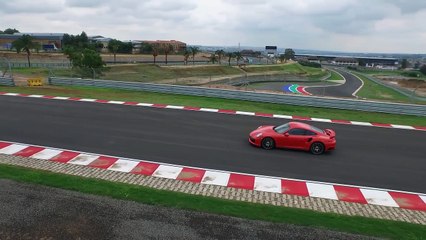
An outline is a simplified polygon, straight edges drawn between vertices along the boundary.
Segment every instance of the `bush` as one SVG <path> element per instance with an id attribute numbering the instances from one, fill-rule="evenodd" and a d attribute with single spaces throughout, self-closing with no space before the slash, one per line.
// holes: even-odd
<path id="1" fill-rule="evenodd" d="M 303 66 L 305 66 L 317 68 L 321 68 L 321 64 L 320 63 L 305 61 L 298 61 L 299 64 Z"/>
<path id="2" fill-rule="evenodd" d="M 410 77 L 418 77 L 420 76 L 419 72 L 415 71 L 406 71 L 408 72 L 403 72 L 402 75 Z"/>
<path id="3" fill-rule="evenodd" d="M 420 68 L 420 72 L 425 75 L 426 75 L 426 65 L 422 65 Z"/>

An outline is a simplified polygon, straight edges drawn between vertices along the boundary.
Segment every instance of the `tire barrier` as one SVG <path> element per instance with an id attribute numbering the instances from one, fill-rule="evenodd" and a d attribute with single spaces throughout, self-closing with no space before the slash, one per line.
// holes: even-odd
<path id="1" fill-rule="evenodd" d="M 28 86 L 43 86 L 43 79 L 41 78 L 30 78 L 26 81 L 28 82 Z"/>

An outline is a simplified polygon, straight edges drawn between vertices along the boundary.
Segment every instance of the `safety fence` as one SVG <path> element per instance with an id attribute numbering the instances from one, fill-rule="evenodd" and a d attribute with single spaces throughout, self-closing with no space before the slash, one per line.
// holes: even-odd
<path id="1" fill-rule="evenodd" d="M 13 78 L 4 77 L 0 77 L 0 85 L 3 86 L 15 86 L 15 84 Z"/>
<path id="2" fill-rule="evenodd" d="M 158 84 L 104 80 L 78 79 L 69 78 L 49 77 L 49 84 L 56 85 L 79 86 L 84 86 L 133 90 L 153 92 L 199 96 L 252 101 L 303 106 L 319 107 L 374 112 L 401 114 L 421 116 L 426 116 L 426 105 L 390 103 L 360 100 L 341 99 L 309 96 L 296 96 L 283 94 L 263 93 L 234 90 L 228 90 L 212 88 Z"/>

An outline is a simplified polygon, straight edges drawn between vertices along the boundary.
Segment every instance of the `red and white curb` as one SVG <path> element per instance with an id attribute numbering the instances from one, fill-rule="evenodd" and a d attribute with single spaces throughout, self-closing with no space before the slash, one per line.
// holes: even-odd
<path id="1" fill-rule="evenodd" d="M 234 110 L 222 109 L 207 108 L 188 106 L 180 106 L 164 104 L 142 103 L 138 102 L 105 100 L 97 99 L 84 98 L 72 97 L 65 97 L 55 96 L 13 93 L 0 92 L 0 95 L 9 96 L 13 96 L 34 98 L 38 98 L 60 100 L 76 101 L 83 102 L 88 102 L 108 104 L 115 104 L 132 106 L 136 106 L 171 109 L 186 110 L 218 113 L 240 115 L 254 116 L 274 118 L 307 121 L 322 122 L 338 124 L 342 124 L 363 126 L 367 126 L 387 128 L 391 128 L 411 130 L 417 130 L 426 131 L 426 126 L 413 126 L 393 124 L 368 122 L 364 122 L 345 120 L 338 120 L 319 118 L 299 116 L 294 116 L 278 114 L 255 112 L 250 112 Z"/>
<path id="2" fill-rule="evenodd" d="M 43 161 L 52 161 L 67 164 L 73 164 L 115 171 L 186 181 L 202 184 L 224 186 L 234 188 L 276 193 L 329 199 L 364 204 L 369 204 L 401 208 L 422 211 L 426 211 L 426 194 L 381 189 L 338 184 L 264 176 L 207 169 L 196 168 L 184 166 L 160 163 L 149 161 L 132 159 L 89 153 L 39 146 L 4 141 L 0 141 L 0 154 L 34 158 Z"/>

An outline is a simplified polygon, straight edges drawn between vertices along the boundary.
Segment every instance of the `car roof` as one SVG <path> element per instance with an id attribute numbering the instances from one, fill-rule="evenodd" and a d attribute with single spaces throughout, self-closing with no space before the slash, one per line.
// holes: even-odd
<path id="1" fill-rule="evenodd" d="M 311 129 L 311 125 L 305 123 L 299 122 L 289 122 L 289 123 L 292 129 L 293 128 L 300 128 L 307 129 Z"/>

